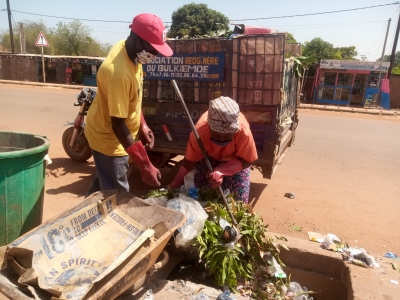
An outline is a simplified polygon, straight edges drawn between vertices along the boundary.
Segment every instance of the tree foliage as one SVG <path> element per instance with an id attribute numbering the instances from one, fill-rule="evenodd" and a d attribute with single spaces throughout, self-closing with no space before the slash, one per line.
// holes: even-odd
<path id="1" fill-rule="evenodd" d="M 91 56 L 98 56 L 102 57 L 106 55 L 111 47 L 109 44 L 102 44 L 91 37 L 89 28 L 76 19 L 68 23 L 60 22 L 57 24 L 55 28 L 47 27 L 43 21 L 30 21 L 28 20 L 23 22 L 26 41 L 26 52 L 32 54 L 41 54 L 41 49 L 35 45 L 36 40 L 41 30 L 44 33 L 49 44 L 49 47 L 44 47 L 44 54 L 49 55 Z M 0 43 L 5 50 L 11 51 L 11 46 L 10 35 L 8 31 L 0 32 Z M 14 49 L 18 54 L 20 51 L 19 28 L 13 28 L 14 42 Z"/>
<path id="2" fill-rule="evenodd" d="M 394 65 L 399 65 L 400 63 L 400 51 L 397 51 L 395 54 L 394 61 Z M 389 62 L 391 57 L 391 55 L 384 55 L 383 60 L 385 62 Z M 377 58 L 377 61 L 381 61 L 380 57 L 378 60 Z"/>
<path id="3" fill-rule="evenodd" d="M 391 69 L 391 74 L 400 74 L 400 51 L 395 52 L 394 63 L 392 70 Z M 384 55 L 383 60 L 385 62 L 389 62 L 391 57 L 391 55 Z M 378 62 L 382 60 L 380 58 L 376 60 L 378 61 Z"/>
<path id="4" fill-rule="evenodd" d="M 286 32 L 287 36 L 286 41 L 288 42 L 286 43 L 290 43 L 294 44 L 298 42 L 297 41 L 294 37 L 292 33 Z"/>
<path id="5" fill-rule="evenodd" d="M 325 41 L 320 38 L 315 38 L 309 42 L 305 42 L 303 48 L 303 55 L 309 57 L 313 57 L 319 61 L 322 59 L 335 59 L 354 60 L 358 54 L 356 50 L 355 51 L 355 46 L 345 47 L 335 47 L 330 43 Z"/>
<path id="6" fill-rule="evenodd" d="M 220 36 L 230 31 L 229 26 L 229 19 L 221 13 L 211 9 L 209 9 L 207 5 L 191 3 L 183 6 L 176 10 L 172 14 L 172 24 L 168 33 L 168 37 L 173 38 L 175 37 L 184 38 L 205 37 Z"/>

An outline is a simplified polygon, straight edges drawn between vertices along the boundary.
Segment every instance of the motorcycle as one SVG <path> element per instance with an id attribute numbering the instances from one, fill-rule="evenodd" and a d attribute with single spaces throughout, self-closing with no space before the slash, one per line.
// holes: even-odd
<path id="1" fill-rule="evenodd" d="M 62 136 L 62 144 L 65 151 L 68 156 L 72 159 L 76 161 L 83 162 L 89 159 L 92 155 L 91 149 L 87 140 L 84 133 L 85 121 L 85 117 L 89 108 L 94 100 L 95 96 L 97 92 L 97 88 L 83 88 L 81 92 L 77 96 L 77 102 L 74 103 L 74 106 L 80 106 L 79 112 L 77 116 L 73 122 L 68 122 L 63 126 L 69 126 L 73 125 L 73 127 L 70 127 L 65 130 Z"/>

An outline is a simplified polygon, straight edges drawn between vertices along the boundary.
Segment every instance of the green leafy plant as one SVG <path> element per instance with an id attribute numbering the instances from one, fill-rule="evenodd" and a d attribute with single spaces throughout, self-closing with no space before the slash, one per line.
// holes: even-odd
<path id="1" fill-rule="evenodd" d="M 263 220 L 260 216 L 252 211 L 251 207 L 241 202 L 235 202 L 233 198 L 228 196 L 228 200 L 231 206 L 233 214 L 239 225 L 241 237 L 239 241 L 228 247 L 220 241 L 223 231 L 219 224 L 220 217 L 230 222 L 232 221 L 225 206 L 221 204 L 209 202 L 206 208 L 209 218 L 206 222 L 202 233 L 197 239 L 199 250 L 199 255 L 204 264 L 209 275 L 213 275 L 217 286 L 221 286 L 227 284 L 231 289 L 235 290 L 239 279 L 244 282 L 256 280 L 254 276 L 256 267 L 260 265 L 267 267 L 267 262 L 262 258 L 261 253 L 268 251 L 282 264 L 278 258 L 280 245 L 276 243 L 272 237 L 267 234 L 267 225 L 264 225 Z"/>
<path id="2" fill-rule="evenodd" d="M 308 68 L 312 65 L 314 65 L 317 61 L 317 59 L 313 57 L 308 57 L 301 56 L 293 58 L 294 60 L 295 65 L 294 67 L 296 76 L 301 78 L 303 70 L 307 69 Z"/>
<path id="3" fill-rule="evenodd" d="M 174 189 L 170 189 L 162 188 L 163 189 L 150 190 L 147 195 L 147 198 L 153 198 L 163 196 L 167 196 L 168 199 L 172 199 L 178 196 L 178 191 Z"/>

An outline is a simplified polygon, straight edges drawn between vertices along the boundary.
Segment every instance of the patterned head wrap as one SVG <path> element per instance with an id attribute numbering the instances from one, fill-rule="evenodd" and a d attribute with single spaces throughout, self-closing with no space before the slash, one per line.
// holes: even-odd
<path id="1" fill-rule="evenodd" d="M 240 111 L 238 105 L 235 101 L 228 97 L 222 96 L 218 98 L 209 102 L 208 118 L 208 122 L 211 130 L 221 133 L 236 133 L 239 128 L 239 124 L 238 120 Z"/>

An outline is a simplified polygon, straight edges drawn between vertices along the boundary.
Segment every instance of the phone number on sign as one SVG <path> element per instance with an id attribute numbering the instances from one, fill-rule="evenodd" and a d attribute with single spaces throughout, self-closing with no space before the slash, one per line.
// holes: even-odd
<path id="1" fill-rule="evenodd" d="M 167 77 L 184 78 L 212 78 L 217 79 L 219 78 L 219 74 L 213 74 L 195 73 L 169 73 L 164 75 L 163 77 Z"/>

